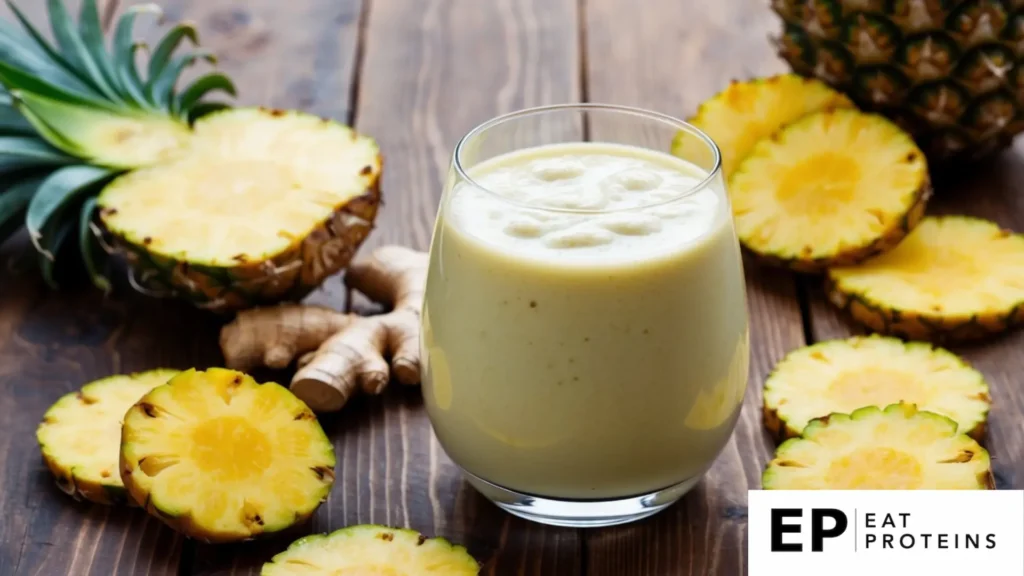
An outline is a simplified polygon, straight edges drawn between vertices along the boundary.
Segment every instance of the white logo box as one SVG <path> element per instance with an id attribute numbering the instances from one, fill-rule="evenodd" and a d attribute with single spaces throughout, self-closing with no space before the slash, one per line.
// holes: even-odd
<path id="1" fill-rule="evenodd" d="M 774 491 L 750 490 L 749 494 L 748 543 L 748 576 L 793 576 L 816 575 L 841 576 L 966 576 L 980 574 L 991 576 L 1024 576 L 1024 490 L 970 491 Z M 773 551 L 773 513 L 775 517 L 776 548 L 788 547 L 793 551 Z M 842 533 L 836 519 L 847 524 Z M 813 551 L 816 542 L 821 551 Z"/>

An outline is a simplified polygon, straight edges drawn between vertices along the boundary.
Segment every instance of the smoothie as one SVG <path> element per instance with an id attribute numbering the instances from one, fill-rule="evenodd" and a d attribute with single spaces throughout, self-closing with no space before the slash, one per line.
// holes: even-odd
<path id="1" fill-rule="evenodd" d="M 701 476 L 728 441 L 742 403 L 747 378 L 749 347 L 743 272 L 725 193 L 718 181 L 692 192 L 708 173 L 668 154 L 618 144 L 574 143 L 530 148 L 490 159 L 467 170 L 468 177 L 447 194 L 436 225 L 423 319 L 424 397 L 437 438 L 448 455 L 471 475 L 519 492 L 556 499 L 614 499 L 646 494 Z"/>

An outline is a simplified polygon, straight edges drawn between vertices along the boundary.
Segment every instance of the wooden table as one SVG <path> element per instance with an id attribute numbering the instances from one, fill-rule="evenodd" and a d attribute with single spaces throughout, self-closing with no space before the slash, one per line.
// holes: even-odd
<path id="1" fill-rule="evenodd" d="M 766 38 L 779 27 L 765 0 L 644 0 L 165 0 L 169 18 L 195 20 L 204 43 L 221 56 L 221 67 L 235 78 L 243 94 L 241 102 L 303 109 L 349 122 L 379 140 L 385 155 L 384 209 L 366 249 L 393 242 L 426 248 L 450 154 L 457 139 L 474 125 L 497 114 L 529 106 L 585 100 L 641 106 L 684 117 L 731 79 L 785 71 Z M 337 483 L 331 498 L 302 532 L 321 532 L 367 522 L 406 526 L 465 544 L 485 565 L 483 574 L 604 575 L 745 575 L 746 490 L 755 486 L 773 446 L 762 430 L 759 387 L 775 361 L 794 347 L 855 331 L 824 302 L 817 281 L 747 266 L 753 349 L 750 389 L 737 431 L 704 482 L 679 504 L 646 521 L 626 527 L 588 531 L 550 528 L 523 522 L 496 509 L 464 484 L 433 438 L 417 389 L 393 388 L 380 397 L 355 399 L 339 414 L 322 418 L 339 456 Z M 185 540 L 140 511 L 78 504 L 58 491 L 40 459 L 33 432 L 45 409 L 61 395 L 101 375 L 157 367 L 210 367 L 222 362 L 216 338 L 221 320 L 182 304 L 155 301 L 123 291 L 106 300 L 79 281 L 54 294 L 44 288 L 19 238 L 0 251 L 0 575 L 95 576 L 258 574 L 261 563 L 290 543 L 285 539 L 216 547 Z M 1024 385 L 1024 337 L 1017 333 L 970 349 L 959 349 L 991 379 L 995 405 L 989 434 L 999 487 L 1024 488 Z M 973 178 L 939 182 L 932 212 L 962 212 L 987 217 L 1018 231 L 1024 230 L 1024 158 L 1013 150 L 972 170 Z M 343 292 L 336 277 L 311 299 L 340 306 Z M 42 17 L 44 2 L 21 1 L 36 18 Z M 110 14 L 118 8 L 114 0 L 103 5 Z"/>

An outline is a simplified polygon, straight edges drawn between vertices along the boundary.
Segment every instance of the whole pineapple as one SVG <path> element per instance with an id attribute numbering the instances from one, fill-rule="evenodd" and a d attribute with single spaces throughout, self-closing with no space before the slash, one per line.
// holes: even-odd
<path id="1" fill-rule="evenodd" d="M 783 18 L 783 32 L 777 40 L 779 53 L 798 74 L 819 78 L 848 95 L 860 108 L 886 114 L 914 136 L 930 159 L 936 160 L 977 158 L 1004 148 L 1024 127 L 1021 111 L 1024 101 L 1024 68 L 1017 65 L 1024 57 L 1024 0 L 771 0 L 773 10 Z"/>

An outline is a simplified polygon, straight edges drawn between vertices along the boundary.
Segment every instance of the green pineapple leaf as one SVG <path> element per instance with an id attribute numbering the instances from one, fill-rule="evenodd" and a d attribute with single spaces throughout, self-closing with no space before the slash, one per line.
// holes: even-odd
<path id="1" fill-rule="evenodd" d="M 53 234 L 49 234 L 39 240 L 37 247 L 39 251 L 38 259 L 40 268 L 43 278 L 47 285 L 56 290 L 58 286 L 54 278 L 54 269 L 56 257 L 64 243 L 74 227 L 74 222 L 71 220 L 65 220 L 58 223 L 57 228 Z"/>
<path id="2" fill-rule="evenodd" d="M 81 77 L 100 93 L 110 100 L 119 102 L 120 98 L 104 77 L 98 65 L 94 60 L 73 22 L 62 0 L 47 0 L 51 28 L 62 56 L 74 69 L 82 71 Z"/>
<path id="3" fill-rule="evenodd" d="M 165 108 L 173 103 L 173 94 L 175 85 L 183 72 L 197 60 L 202 59 L 212 64 L 217 61 L 210 51 L 198 50 L 193 52 L 180 56 L 171 61 L 156 78 L 151 78 L 147 86 L 147 94 L 153 104 L 161 108 Z"/>
<path id="4" fill-rule="evenodd" d="M 84 0 L 81 7 L 79 18 L 79 32 L 83 43 L 89 56 L 95 64 L 104 80 L 118 95 L 123 100 L 128 100 L 114 72 L 112 61 L 105 48 L 105 37 L 96 0 Z"/>
<path id="5" fill-rule="evenodd" d="M 21 91 L 34 93 L 52 99 L 83 106 L 103 107 L 112 110 L 116 110 L 99 99 L 80 95 L 70 92 L 59 86 L 47 82 L 39 77 L 12 65 L 4 59 L 0 52 L 0 81 L 5 87 L 8 92 Z"/>
<path id="6" fill-rule="evenodd" d="M 55 166 L 75 163 L 76 159 L 65 154 L 59 150 L 36 138 L 21 136 L 0 136 L 0 173 L 32 167 L 49 166 Z"/>
<path id="7" fill-rule="evenodd" d="M 15 182 L 0 192 L 0 245 L 22 227 L 28 204 L 44 178 L 38 176 L 24 179 Z"/>
<path id="8" fill-rule="evenodd" d="M 19 70 L 25 75 L 42 84 L 57 87 L 65 92 L 74 94 L 76 98 L 93 98 L 103 96 L 89 86 L 63 64 L 63 58 L 56 60 L 50 57 L 48 53 L 39 48 L 31 35 L 12 27 L 5 20 L 0 20 L 0 62 L 11 68 Z"/>
<path id="9" fill-rule="evenodd" d="M 113 45 L 114 59 L 114 72 L 123 90 L 130 96 L 130 100 L 141 107 L 149 107 L 142 87 L 143 83 L 139 75 L 136 65 L 136 51 L 146 45 L 134 42 L 134 27 L 135 19 L 141 14 L 163 15 L 161 9 L 153 3 L 131 7 L 119 19 L 114 35 Z"/>
<path id="10" fill-rule="evenodd" d="M 60 65 L 71 74 L 75 74 L 74 69 L 61 54 L 52 47 L 37 29 L 12 0 L 7 0 L 7 4 L 24 30 L 34 42 L 38 49 L 54 62 Z"/>
<path id="11" fill-rule="evenodd" d="M 98 270 L 105 260 L 106 255 L 100 246 L 92 228 L 92 217 L 98 202 L 95 197 L 90 197 L 82 204 L 79 222 L 79 245 L 82 258 L 92 283 L 106 294 L 110 292 L 111 285 L 108 279 Z"/>
<path id="12" fill-rule="evenodd" d="M 32 110 L 17 103 L 16 101 L 15 108 L 34 128 L 38 136 L 65 153 L 75 157 L 81 157 L 85 154 L 76 145 L 67 139 L 41 118 L 36 115 Z"/>
<path id="13" fill-rule="evenodd" d="M 181 93 L 174 105 L 175 113 L 186 113 L 194 107 L 206 96 L 215 91 L 222 91 L 233 97 L 237 96 L 237 91 L 232 81 L 225 75 L 221 73 L 211 73 L 198 78 Z"/>
<path id="14" fill-rule="evenodd" d="M 0 96 L 0 134 L 5 135 L 15 135 L 34 136 L 36 131 L 33 125 L 13 107 L 12 102 L 8 94 Z"/>
<path id="15" fill-rule="evenodd" d="M 75 165 L 62 168 L 54 172 L 43 181 L 29 205 L 25 221 L 31 240 L 43 257 L 53 260 L 56 254 L 54 247 L 60 245 L 50 232 L 54 227 L 54 216 L 58 215 L 67 204 L 82 193 L 110 177 L 114 172 L 106 168 L 84 165 Z M 57 218 L 64 222 L 70 220 Z"/>
<path id="16" fill-rule="evenodd" d="M 221 102 L 209 101 L 207 102 L 200 102 L 192 107 L 189 113 L 189 121 L 193 122 L 202 117 L 225 109 L 232 108 L 229 104 Z"/>
<path id="17" fill-rule="evenodd" d="M 129 54 L 127 62 L 119 65 L 117 71 L 122 83 L 131 94 L 133 98 L 141 108 L 156 109 L 149 102 L 145 94 L 144 84 L 140 78 L 134 63 L 136 51 L 146 49 L 145 43 L 138 43 L 132 45 L 129 49 Z"/>
<path id="18" fill-rule="evenodd" d="M 171 60 L 173 54 L 185 38 L 189 39 L 193 45 L 198 44 L 198 35 L 193 25 L 189 23 L 179 23 L 168 32 L 157 46 L 150 59 L 148 69 L 147 82 L 151 83 L 158 78 Z"/>
<path id="19" fill-rule="evenodd" d="M 186 127 L 176 120 L 162 115 L 149 115 L 136 110 L 117 113 L 101 108 L 71 105 L 32 94 L 19 92 L 14 95 L 16 106 L 34 124 L 43 124 L 42 117 L 50 120 L 46 123 L 60 136 L 54 145 L 74 155 L 88 159 L 94 163 L 117 168 L 131 168 L 149 164 L 155 160 L 150 150 L 123 143 L 133 134 L 162 129 L 164 134 L 172 134 L 175 127 L 182 132 L 188 131 Z"/>

